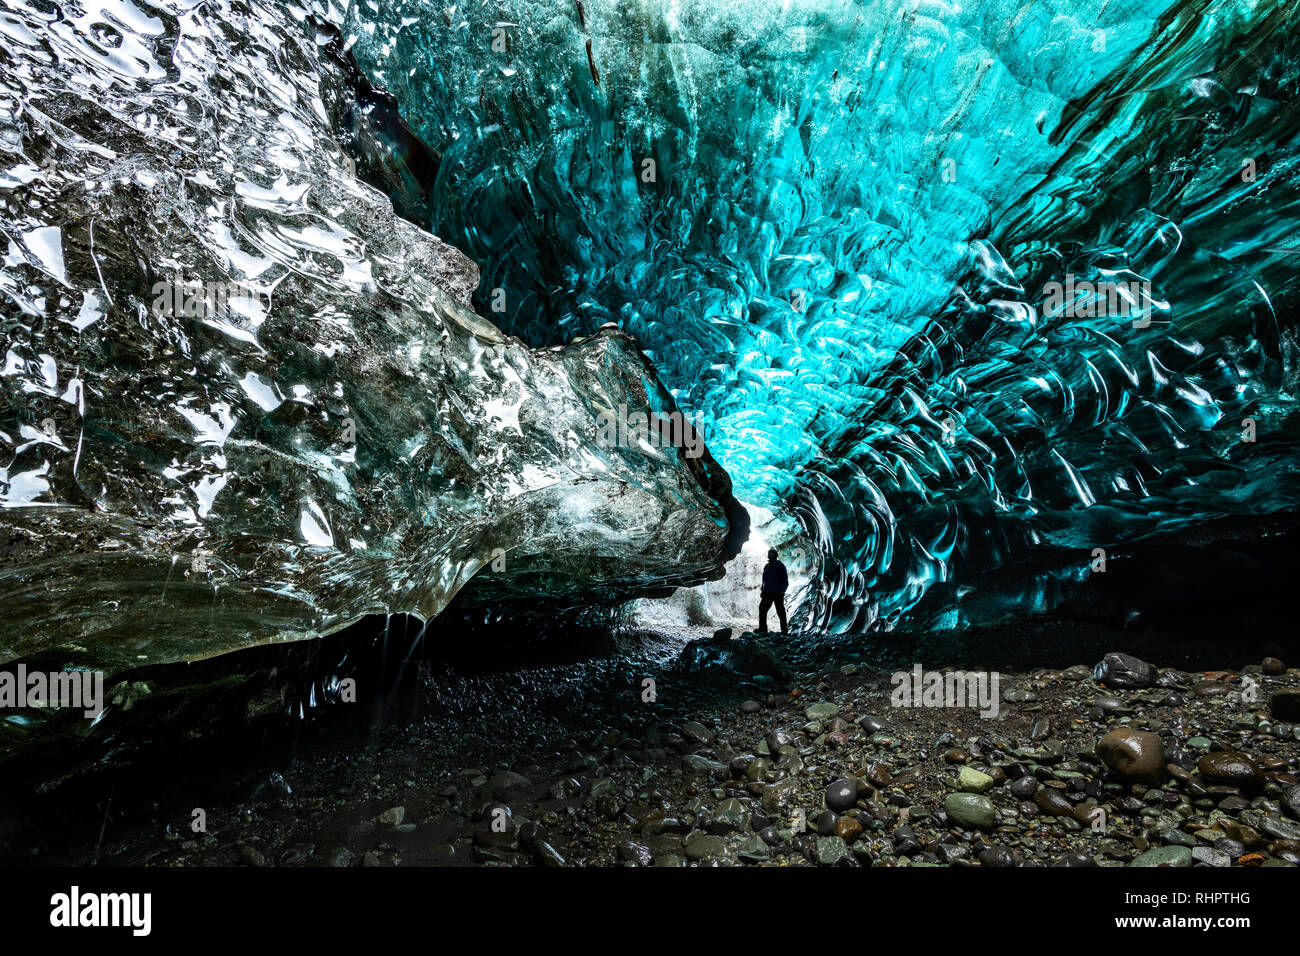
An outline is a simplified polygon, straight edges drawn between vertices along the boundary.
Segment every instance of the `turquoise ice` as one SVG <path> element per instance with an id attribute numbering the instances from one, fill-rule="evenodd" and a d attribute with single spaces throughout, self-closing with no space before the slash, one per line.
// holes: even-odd
<path id="1" fill-rule="evenodd" d="M 439 156 L 427 225 L 480 263 L 479 311 L 534 345 L 556 344 L 614 321 L 638 338 L 747 501 L 782 513 L 810 547 L 819 582 L 804 602 L 804 620 L 840 628 L 894 623 L 927 596 L 941 624 L 1051 606 L 1056 582 L 1089 574 L 1091 554 L 1224 515 L 1264 515 L 1295 503 L 1294 343 L 1300 30 L 1284 2 L 897 2 L 658 0 L 537 0 L 440 6 L 409 0 L 357 3 L 344 30 L 360 66 L 395 95 L 408 121 Z M 986 594 L 988 574 L 1023 567 L 1023 587 L 1010 603 Z"/>

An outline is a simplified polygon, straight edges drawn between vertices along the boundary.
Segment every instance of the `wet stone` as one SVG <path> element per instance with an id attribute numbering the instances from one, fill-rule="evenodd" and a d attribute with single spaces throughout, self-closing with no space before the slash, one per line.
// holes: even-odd
<path id="1" fill-rule="evenodd" d="M 820 702 L 808 707 L 805 711 L 805 716 L 810 721 L 823 721 L 837 715 L 839 711 L 839 706 L 833 703 L 827 702 Z"/>
<path id="2" fill-rule="evenodd" d="M 1033 799 L 1035 805 L 1045 814 L 1056 817 L 1071 816 L 1074 806 L 1054 789 L 1043 787 L 1035 793 Z"/>
<path id="3" fill-rule="evenodd" d="M 1153 733 L 1125 728 L 1120 728 L 1105 734 L 1097 744 L 1097 757 L 1127 781 L 1154 785 L 1162 782 L 1165 774 L 1164 748 L 1161 739 Z"/>
<path id="4" fill-rule="evenodd" d="M 957 789 L 964 792 L 982 794 L 993 788 L 994 784 L 993 778 L 989 775 L 976 770 L 968 766 L 962 766 L 957 777 Z"/>
<path id="5" fill-rule="evenodd" d="M 374 822 L 381 825 L 396 826 L 402 824 L 405 813 L 405 807 L 401 806 L 397 806 L 386 810 L 375 818 Z"/>
<path id="6" fill-rule="evenodd" d="M 649 848 L 643 844 L 632 841 L 625 841 L 618 846 L 618 857 L 622 860 L 634 863 L 639 866 L 649 866 L 653 861 L 652 853 Z"/>
<path id="7" fill-rule="evenodd" d="M 1264 778 L 1258 766 L 1248 757 L 1242 754 L 1230 751 L 1221 751 L 1205 755 L 1198 761 L 1197 770 L 1208 782 L 1249 790 L 1255 790 L 1263 786 Z"/>
<path id="8" fill-rule="evenodd" d="M 852 845 L 863 832 L 863 826 L 858 820 L 850 816 L 843 816 L 838 819 L 835 829 L 835 835 L 842 839 L 847 844 Z"/>
<path id="9" fill-rule="evenodd" d="M 836 836 L 829 836 L 817 838 L 815 851 L 817 862 L 822 865 L 838 865 L 852 858 L 852 854 L 844 840 Z"/>
<path id="10" fill-rule="evenodd" d="M 794 780 L 783 780 L 765 787 L 762 794 L 761 801 L 764 810 L 770 813 L 776 813 L 788 808 L 797 796 L 797 788 Z"/>
<path id="11" fill-rule="evenodd" d="M 1014 781 L 1010 785 L 1011 792 L 1017 797 L 1021 799 L 1027 799 L 1031 798 L 1041 785 L 1037 779 L 1031 775 L 1026 775 Z"/>
<path id="12" fill-rule="evenodd" d="M 1292 785 L 1286 789 L 1283 795 L 1282 802 L 1283 808 L 1294 818 L 1300 821 L 1300 785 Z"/>
<path id="13" fill-rule="evenodd" d="M 827 807 L 836 812 L 842 812 L 851 808 L 855 805 L 857 798 L 857 782 L 846 778 L 842 778 L 833 782 L 825 791 L 825 802 Z"/>
<path id="14" fill-rule="evenodd" d="M 1277 839 L 1300 841 L 1300 825 L 1279 817 L 1267 816 L 1260 820 L 1259 829 L 1264 833 Z"/>
<path id="15" fill-rule="evenodd" d="M 1192 865 L 1192 850 L 1181 846 L 1165 846 L 1149 850 L 1141 854 L 1129 863 L 1130 867 L 1187 867 Z"/>
<path id="16" fill-rule="evenodd" d="M 947 865 L 951 865 L 960 860 L 968 859 L 970 854 L 968 848 L 959 845 L 948 843 L 941 843 L 936 849 L 936 855 L 941 863 Z"/>
<path id="17" fill-rule="evenodd" d="M 690 721 L 682 726 L 682 732 L 683 736 L 700 744 L 707 744 L 711 742 L 714 736 L 713 732 L 698 722 Z"/>
<path id="18" fill-rule="evenodd" d="M 950 820 L 959 827 L 970 829 L 991 829 L 996 821 L 996 813 L 992 802 L 986 797 L 980 795 L 965 793 L 955 793 L 948 796 L 944 803 L 944 810 Z"/>
<path id="19" fill-rule="evenodd" d="M 1246 854 L 1246 847 L 1238 841 L 1229 838 L 1225 836 L 1215 840 L 1212 845 L 1213 849 L 1228 856 L 1231 860 L 1235 860 Z"/>
<path id="20" fill-rule="evenodd" d="M 737 853 L 739 860 L 748 863 L 759 863 L 768 861 L 772 857 L 767 844 L 758 834 L 751 834 L 743 839 L 738 846 Z"/>
<path id="21" fill-rule="evenodd" d="M 526 776 L 510 771 L 501 771 L 492 776 L 487 782 L 486 789 L 490 795 L 497 799 L 502 800 L 508 799 L 513 792 L 528 788 L 532 785 Z"/>
<path id="22" fill-rule="evenodd" d="M 1017 855 L 1007 847 L 998 846 L 986 848 L 979 853 L 978 860 L 981 865 L 991 868 L 1004 868 L 1016 866 L 1017 860 Z"/>
<path id="23" fill-rule="evenodd" d="M 1122 689 L 1143 688 L 1151 686 L 1154 678 L 1154 670 L 1151 665 L 1140 659 L 1120 652 L 1113 652 L 1105 655 L 1094 670 L 1094 679 L 1109 687 Z"/>
<path id="24" fill-rule="evenodd" d="M 686 858 L 695 862 L 711 859 L 722 860 L 728 855 L 728 844 L 723 838 L 698 832 L 689 837 L 686 841 L 683 848 Z"/>
<path id="25" fill-rule="evenodd" d="M 1232 859 L 1230 855 L 1212 847 L 1198 845 L 1191 850 L 1194 863 L 1206 866 L 1219 867 L 1227 867 L 1231 865 Z"/>
<path id="26" fill-rule="evenodd" d="M 689 773 L 709 776 L 716 778 L 724 778 L 728 769 L 723 764 L 698 755 L 691 754 L 682 757 L 682 766 Z"/>

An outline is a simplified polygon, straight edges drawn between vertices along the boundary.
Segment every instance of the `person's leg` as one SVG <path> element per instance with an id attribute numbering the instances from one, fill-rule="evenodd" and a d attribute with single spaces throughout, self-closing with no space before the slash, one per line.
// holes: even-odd
<path id="1" fill-rule="evenodd" d="M 776 596 L 774 601 L 777 614 L 780 624 L 781 632 L 782 636 L 787 634 L 787 623 L 784 597 L 784 593 Z"/>
<path id="2" fill-rule="evenodd" d="M 770 594 L 765 590 L 761 592 L 759 610 L 759 633 L 766 633 L 768 629 L 766 621 L 768 612 L 772 604 L 772 599 Z"/>

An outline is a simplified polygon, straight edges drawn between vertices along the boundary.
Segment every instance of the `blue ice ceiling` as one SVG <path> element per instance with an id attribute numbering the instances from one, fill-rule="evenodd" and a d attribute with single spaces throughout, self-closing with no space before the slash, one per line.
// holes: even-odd
<path id="1" fill-rule="evenodd" d="M 813 545 L 818 584 L 803 603 L 804 622 L 839 629 L 894 625 L 928 594 L 950 624 L 997 611 L 978 604 L 983 580 L 1000 569 L 1023 569 L 1020 611 L 1050 607 L 1058 578 L 1087 576 L 1091 554 L 1228 515 L 1263 516 L 1296 505 L 1295 314 L 1300 243 L 1300 25 L 1286 2 L 838 2 L 547 0 L 442 5 L 412 0 L 356 3 L 346 36 L 362 69 L 396 96 L 406 119 L 441 158 L 427 207 L 429 228 L 467 251 L 482 267 L 478 310 L 534 345 L 557 344 L 613 321 L 636 335 L 747 501 L 785 513 Z"/>

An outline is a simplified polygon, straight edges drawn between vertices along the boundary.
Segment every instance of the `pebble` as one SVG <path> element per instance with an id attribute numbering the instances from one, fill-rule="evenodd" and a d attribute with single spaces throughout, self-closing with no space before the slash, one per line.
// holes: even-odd
<path id="1" fill-rule="evenodd" d="M 887 767 L 881 761 L 874 761 L 868 768 L 865 778 L 870 784 L 880 790 L 885 789 L 892 785 L 893 779 Z"/>
<path id="2" fill-rule="evenodd" d="M 957 789 L 964 792 L 979 794 L 985 793 L 994 787 L 995 781 L 990 775 L 983 773 L 968 766 L 962 766 L 957 777 Z"/>
<path id="3" fill-rule="evenodd" d="M 687 773 L 709 776 L 720 779 L 725 778 L 728 769 L 722 764 L 694 754 L 689 754 L 681 758 L 682 766 Z"/>
<path id="4" fill-rule="evenodd" d="M 697 862 L 708 859 L 722 859 L 728 854 L 728 844 L 723 838 L 697 831 L 688 837 L 683 847 L 683 851 L 687 859 Z"/>
<path id="5" fill-rule="evenodd" d="M 817 838 L 815 851 L 817 862 L 823 865 L 837 865 L 851 859 L 851 851 L 844 840 L 836 836 L 829 836 Z"/>
<path id="6" fill-rule="evenodd" d="M 653 856 L 648 846 L 634 841 L 626 841 L 618 845 L 617 852 L 620 859 L 643 867 L 652 865 Z"/>
<path id="7" fill-rule="evenodd" d="M 1294 785 L 1287 788 L 1283 795 L 1282 804 L 1285 810 L 1293 817 L 1300 821 L 1300 785 Z"/>
<path id="8" fill-rule="evenodd" d="M 845 778 L 840 778 L 828 786 L 825 792 L 825 802 L 827 807 L 836 812 L 843 812 L 853 807 L 857 799 L 857 782 Z"/>
<path id="9" fill-rule="evenodd" d="M 1097 745 L 1096 752 L 1099 759 L 1127 781 L 1152 785 L 1163 783 L 1165 772 L 1164 749 L 1161 739 L 1155 733 L 1127 728 L 1119 728 L 1104 735 Z"/>
<path id="10" fill-rule="evenodd" d="M 1278 817 L 1266 816 L 1260 820 L 1259 827 L 1264 833 L 1277 839 L 1300 841 L 1300 825 Z"/>
<path id="11" fill-rule="evenodd" d="M 833 703 L 827 702 L 819 702 L 808 707 L 805 711 L 806 718 L 810 721 L 823 721 L 835 716 L 839 713 L 839 706 Z"/>
<path id="12" fill-rule="evenodd" d="M 842 839 L 846 844 L 851 845 L 863 833 L 863 826 L 858 820 L 850 816 L 843 816 L 838 819 L 835 829 L 835 835 Z"/>
<path id="13" fill-rule="evenodd" d="M 700 744 L 707 744 L 711 742 L 713 738 L 713 732 L 698 722 L 694 721 L 686 722 L 682 727 L 682 734 L 686 737 Z"/>
<path id="14" fill-rule="evenodd" d="M 374 822 L 381 825 L 397 826 L 403 822 L 405 811 L 405 806 L 396 806 L 385 811 L 375 818 Z"/>
<path id="15" fill-rule="evenodd" d="M 1164 846 L 1149 850 L 1141 854 L 1129 863 L 1129 867 L 1186 867 L 1191 866 L 1193 858 L 1193 851 L 1183 846 Z"/>
<path id="16" fill-rule="evenodd" d="M 1039 781 L 1031 775 L 1026 775 L 1014 781 L 1010 786 L 1010 789 L 1013 794 L 1020 799 L 1030 799 L 1040 787 Z"/>
<path id="17" fill-rule="evenodd" d="M 530 787 L 531 783 L 528 778 L 520 774 L 507 770 L 498 772 L 489 779 L 485 788 L 492 797 L 501 800 L 507 800 L 512 792 Z"/>
<path id="18" fill-rule="evenodd" d="M 747 863 L 759 863 L 768 861 L 771 857 L 768 845 L 759 834 L 751 834 L 742 840 L 737 849 L 738 858 Z"/>
<path id="19" fill-rule="evenodd" d="M 785 809 L 792 804 L 797 795 L 796 782 L 788 779 L 767 785 L 762 792 L 761 801 L 764 810 L 770 813 L 777 813 Z"/>
<path id="20" fill-rule="evenodd" d="M 1004 868 L 1016 866 L 1018 856 L 1009 848 L 998 846 L 996 847 L 989 847 L 981 851 L 978 858 L 981 865 L 991 868 Z"/>
<path id="21" fill-rule="evenodd" d="M 1193 861 L 1201 865 L 1217 867 L 1227 867 L 1231 865 L 1232 859 L 1228 854 L 1212 847 L 1201 845 L 1195 847 L 1191 850 Z"/>
<path id="22" fill-rule="evenodd" d="M 991 801 L 982 795 L 966 793 L 949 794 L 944 803 L 944 810 L 949 819 L 960 827 L 970 829 L 990 829 L 995 825 L 996 819 L 995 809 Z"/>
<path id="23" fill-rule="evenodd" d="M 1043 812 L 1051 816 L 1060 817 L 1072 815 L 1073 805 L 1057 791 L 1051 788 L 1044 787 L 1035 792 L 1033 799 L 1034 804 Z"/>
<path id="24" fill-rule="evenodd" d="M 1207 754 L 1198 761 L 1197 770 L 1208 781 L 1248 790 L 1258 790 L 1264 784 L 1264 777 L 1258 766 L 1248 757 L 1242 754 L 1230 751 L 1221 751 Z"/>
<path id="25" fill-rule="evenodd" d="M 1105 655 L 1102 661 L 1097 664 L 1094 670 L 1094 679 L 1108 687 L 1123 689 L 1144 688 L 1153 685 L 1154 671 L 1151 665 L 1140 659 L 1120 652 L 1112 652 Z"/>

